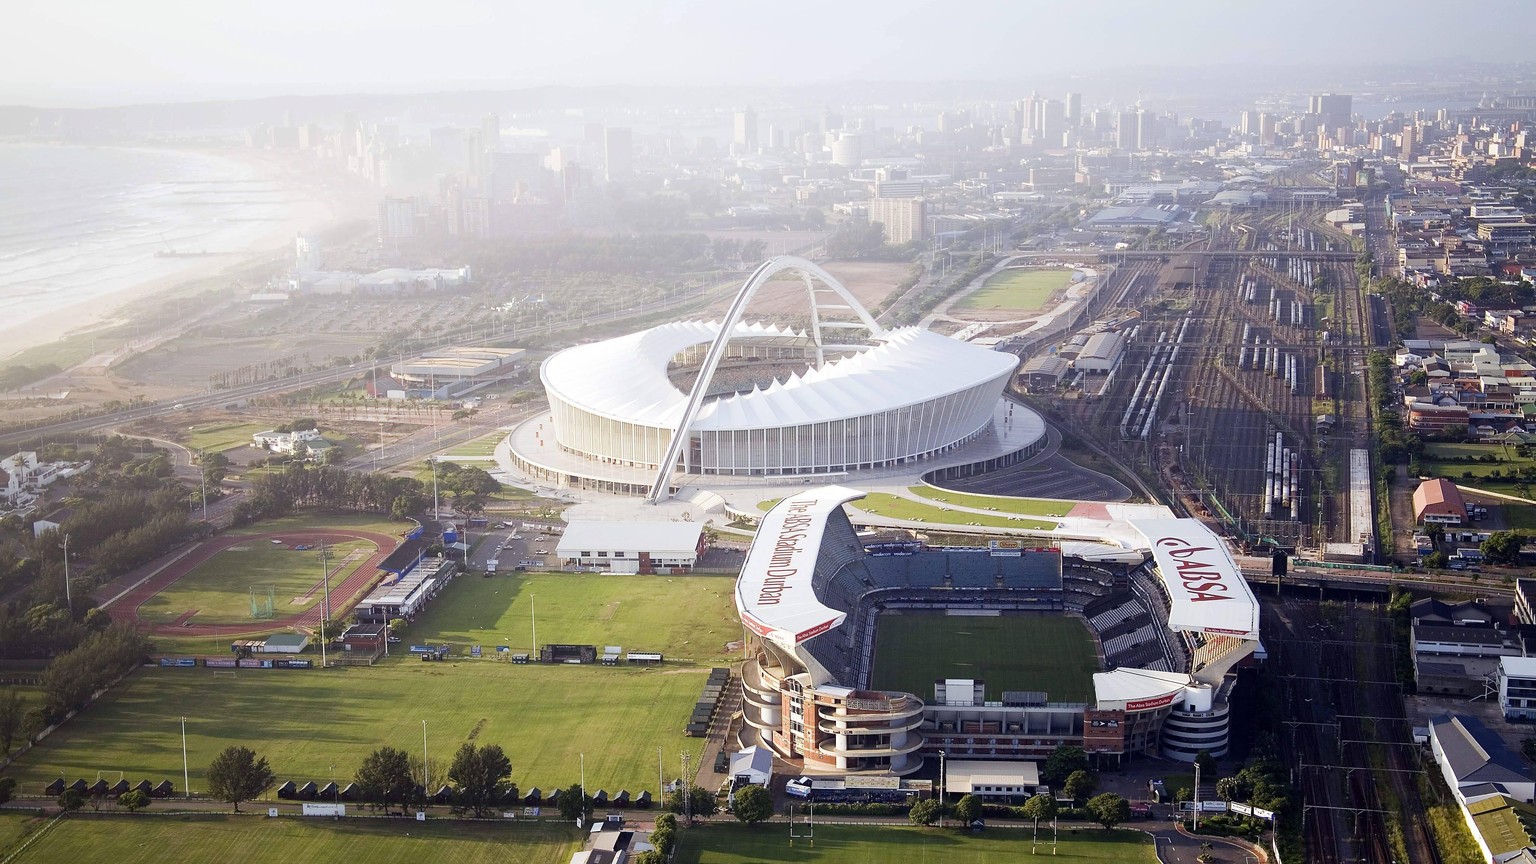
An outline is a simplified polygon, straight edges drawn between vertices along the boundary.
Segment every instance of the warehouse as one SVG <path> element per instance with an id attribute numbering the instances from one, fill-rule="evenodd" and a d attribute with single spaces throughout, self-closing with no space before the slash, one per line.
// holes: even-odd
<path id="1" fill-rule="evenodd" d="M 496 378 L 501 378 L 521 369 L 524 349 L 458 346 L 434 349 L 430 352 L 392 365 L 389 374 L 406 389 L 409 395 L 425 398 L 449 398 L 464 391 L 469 385 Z"/>
<path id="2" fill-rule="evenodd" d="M 563 565 L 606 568 L 615 573 L 681 573 L 691 571 L 703 551 L 705 543 L 701 525 L 690 522 L 624 522 L 576 521 L 568 524 L 556 548 L 556 554 Z"/>
<path id="3" fill-rule="evenodd" d="M 1122 334 L 1106 332 L 1091 336 L 1074 362 L 1074 367 L 1082 371 L 1097 372 L 1111 372 L 1117 367 L 1124 354 L 1124 340 Z"/>
<path id="4" fill-rule="evenodd" d="M 1412 495 L 1416 522 L 1456 526 L 1461 525 L 1466 515 L 1464 500 L 1455 485 L 1443 478 L 1436 478 L 1422 482 Z"/>

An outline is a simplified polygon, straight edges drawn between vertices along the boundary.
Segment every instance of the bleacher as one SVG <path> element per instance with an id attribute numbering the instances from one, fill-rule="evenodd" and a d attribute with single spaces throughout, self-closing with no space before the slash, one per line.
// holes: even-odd
<path id="1" fill-rule="evenodd" d="M 1148 643 L 1156 641 L 1155 626 L 1151 621 L 1132 631 L 1104 641 L 1104 649 L 1106 661 L 1118 665 L 1127 665 L 1118 658 Z"/>
<path id="2" fill-rule="evenodd" d="M 1085 612 L 1093 629 L 1101 634 L 1138 617 L 1147 617 L 1146 609 L 1133 595 L 1122 595 L 1119 603 L 1101 611 L 1091 612 L 1090 608 L 1085 607 Z"/>

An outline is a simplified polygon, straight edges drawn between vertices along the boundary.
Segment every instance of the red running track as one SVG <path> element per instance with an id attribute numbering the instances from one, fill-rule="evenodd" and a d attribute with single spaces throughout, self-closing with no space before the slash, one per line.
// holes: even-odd
<path id="1" fill-rule="evenodd" d="M 379 565 L 397 546 L 399 538 L 384 533 L 347 529 L 332 529 L 323 531 L 278 532 L 255 535 L 225 536 L 206 542 L 184 557 L 174 562 L 123 596 L 107 609 L 114 620 L 134 623 L 151 635 L 176 636 L 228 636 L 287 627 L 318 626 L 324 605 L 318 604 L 303 612 L 288 617 L 244 624 L 148 624 L 139 615 L 139 608 L 147 601 L 220 552 L 234 546 L 280 540 L 289 545 L 308 543 L 334 543 L 352 540 L 364 540 L 375 544 L 376 552 L 366 560 L 341 584 L 333 588 L 332 595 L 339 595 L 344 604 L 374 580 Z M 335 607 L 332 615 L 339 617 L 348 607 Z"/>

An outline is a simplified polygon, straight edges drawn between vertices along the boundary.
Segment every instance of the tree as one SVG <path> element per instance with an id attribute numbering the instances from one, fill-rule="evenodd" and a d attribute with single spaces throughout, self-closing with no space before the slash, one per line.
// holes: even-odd
<path id="1" fill-rule="evenodd" d="M 1075 801 L 1080 801 L 1092 795 L 1097 787 L 1097 781 L 1093 774 L 1085 770 L 1079 770 L 1073 772 L 1067 779 L 1062 789 L 1067 796 Z"/>
<path id="2" fill-rule="evenodd" d="M 1022 816 L 1033 820 L 1036 831 L 1041 820 L 1050 820 L 1055 818 L 1057 814 L 1057 805 L 1052 795 L 1035 795 L 1026 801 L 1022 809 Z"/>
<path id="3" fill-rule="evenodd" d="M 690 820 L 712 816 L 718 811 L 718 803 L 714 794 L 696 785 L 688 785 L 686 794 L 683 789 L 674 789 L 667 797 L 667 809 L 673 813 L 686 813 Z"/>
<path id="4" fill-rule="evenodd" d="M 511 774 L 511 762 L 498 745 L 487 745 L 478 748 L 467 742 L 456 752 L 447 776 L 455 787 L 455 801 L 460 806 L 472 809 L 476 817 L 483 817 L 490 813 L 506 792 Z"/>
<path id="5" fill-rule="evenodd" d="M 118 805 L 132 813 L 148 807 L 150 803 L 150 799 L 146 793 L 139 789 L 132 789 L 118 797 Z"/>
<path id="6" fill-rule="evenodd" d="M 913 804 L 909 812 L 909 818 L 912 824 L 920 826 L 930 826 L 937 822 L 942 814 L 942 804 L 936 799 L 930 798 L 921 800 Z"/>
<path id="7" fill-rule="evenodd" d="M 1104 793 L 1094 797 L 1087 802 L 1086 808 L 1092 819 L 1100 824 L 1107 830 L 1122 822 L 1127 821 L 1130 817 L 1130 809 L 1128 801 L 1123 797 L 1113 793 Z"/>
<path id="8" fill-rule="evenodd" d="M 1426 555 L 1423 559 L 1423 563 L 1425 567 L 1433 569 L 1443 569 L 1449 562 L 1449 558 L 1444 552 L 1436 551 Z"/>
<path id="9" fill-rule="evenodd" d="M 5 755 L 9 754 L 16 737 L 22 730 L 26 712 L 26 706 L 16 688 L 7 688 L 0 695 L 0 749 Z"/>
<path id="10" fill-rule="evenodd" d="M 594 808 L 592 797 L 584 794 L 584 788 L 578 783 L 574 783 L 568 788 L 561 790 L 558 801 L 558 809 L 563 819 L 574 822 L 577 818 L 581 818 L 584 822 L 590 821 Z"/>
<path id="11" fill-rule="evenodd" d="M 239 803 L 255 798 L 275 783 L 275 776 L 265 757 L 258 757 L 254 751 L 241 746 L 230 746 L 219 754 L 206 771 L 206 780 L 210 793 L 217 799 L 231 803 L 235 812 L 239 812 Z"/>
<path id="12" fill-rule="evenodd" d="M 14 778 L 7 777 L 5 778 L 0 778 L 0 805 L 7 803 L 14 797 L 15 788 L 17 784 Z"/>
<path id="13" fill-rule="evenodd" d="M 361 800 L 388 808 L 393 805 L 405 805 L 414 794 L 416 785 L 416 777 L 412 772 L 409 755 L 406 751 L 386 746 L 375 750 L 366 757 L 356 773 L 355 780 L 359 790 Z"/>
<path id="14" fill-rule="evenodd" d="M 1193 790 L 1187 786 L 1180 786 L 1175 793 L 1175 801 L 1191 801 L 1193 798 Z"/>
<path id="15" fill-rule="evenodd" d="M 1088 758 L 1084 748 L 1064 745 L 1056 748 L 1047 759 L 1041 774 L 1042 781 L 1047 785 L 1053 787 L 1060 787 L 1073 772 L 1087 770 L 1089 766 Z"/>
<path id="16" fill-rule="evenodd" d="M 1490 563 L 1512 565 L 1518 563 L 1523 542 L 1523 538 L 1514 532 L 1506 531 L 1496 531 L 1480 544 L 1480 550 L 1484 556 Z"/>
<path id="17" fill-rule="evenodd" d="M 1194 762 L 1199 768 L 1202 774 L 1208 776 L 1214 776 L 1217 772 L 1217 763 L 1207 750 L 1202 750 L 1197 752 Z"/>
<path id="18" fill-rule="evenodd" d="M 85 800 L 81 793 L 77 790 L 73 788 L 66 788 L 57 800 L 58 805 L 64 812 L 72 812 L 78 810 L 84 806 Z"/>
<path id="19" fill-rule="evenodd" d="M 1529 761 L 1536 763 L 1536 737 L 1528 737 L 1522 740 L 1521 749 L 1522 755 Z"/>
<path id="20" fill-rule="evenodd" d="M 957 801 L 953 810 L 955 818 L 964 826 L 968 826 L 973 822 L 981 818 L 982 812 L 982 802 L 974 794 L 966 794 Z"/>
<path id="21" fill-rule="evenodd" d="M 754 785 L 748 785 L 735 792 L 733 810 L 734 814 L 739 821 L 751 825 L 768 820 L 773 815 L 773 804 L 771 795 L 765 787 Z"/>

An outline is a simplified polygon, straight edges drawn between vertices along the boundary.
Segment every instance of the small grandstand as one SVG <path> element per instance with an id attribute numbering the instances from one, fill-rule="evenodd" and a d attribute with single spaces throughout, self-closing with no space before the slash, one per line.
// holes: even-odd
<path id="1" fill-rule="evenodd" d="M 980 758 L 1043 758 L 1059 744 L 1078 744 L 1108 760 L 1143 754 L 1191 761 L 1200 750 L 1225 754 L 1231 672 L 1257 646 L 1257 606 L 1221 541 L 1194 520 L 1140 519 L 1118 525 L 1117 544 L 1080 542 L 1038 547 L 921 549 L 883 544 L 875 554 L 866 551 L 841 505 L 863 496 L 853 489 L 826 487 L 785 498 L 765 517 L 738 580 L 736 600 L 742 620 L 754 635 L 743 674 L 749 744 L 763 744 L 812 773 L 883 772 L 903 774 L 917 770 L 925 753 Z M 1049 692 L 1015 690 L 989 702 L 981 681 L 939 680 L 930 694 L 870 690 L 876 637 L 882 614 L 922 610 L 958 615 L 1011 616 L 1023 628 L 1041 616 L 1079 616 L 1097 637 L 1102 671 L 1093 676 L 1094 699 L 1088 703 L 1052 701 Z"/>

